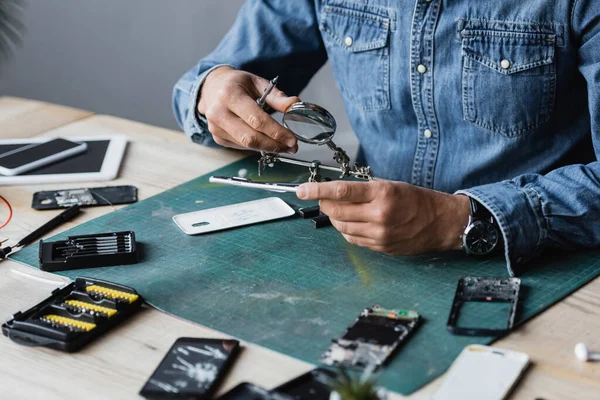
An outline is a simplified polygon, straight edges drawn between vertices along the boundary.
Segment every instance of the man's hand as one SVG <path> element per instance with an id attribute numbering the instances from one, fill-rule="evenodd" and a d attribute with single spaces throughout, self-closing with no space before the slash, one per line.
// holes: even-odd
<path id="1" fill-rule="evenodd" d="M 270 152 L 286 152 L 295 153 L 297 149 L 297 141 L 293 133 L 277 122 L 255 102 L 260 97 L 269 82 L 255 75 L 224 66 L 216 69 L 209 74 L 203 84 L 198 105 L 198 111 L 207 118 L 209 130 L 217 144 L 231 148 L 263 150 Z M 301 100 L 297 97 L 289 97 L 275 87 L 266 99 L 266 104 L 276 111 L 284 112 L 292 104 Z"/>
<path id="2" fill-rule="evenodd" d="M 377 251 L 395 255 L 413 255 L 431 252 L 454 250 L 461 247 L 460 236 L 468 222 L 470 212 L 469 199 L 465 196 L 448 194 L 399 182 L 379 180 L 367 182 L 336 181 L 320 183 L 307 183 L 300 186 L 297 192 L 298 198 L 305 200 L 320 200 L 320 208 L 323 213 L 328 215 L 333 225 L 345 238 L 348 242 Z"/>

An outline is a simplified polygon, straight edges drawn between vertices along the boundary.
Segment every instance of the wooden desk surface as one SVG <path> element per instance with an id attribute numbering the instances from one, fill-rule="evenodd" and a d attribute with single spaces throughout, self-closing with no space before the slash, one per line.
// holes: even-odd
<path id="1" fill-rule="evenodd" d="M 77 353 L 70 354 L 44 349 L 19 346 L 4 338 L 0 338 L 0 397 L 14 399 L 135 399 L 139 390 L 176 338 L 184 336 L 209 337 L 224 336 L 218 332 L 158 311 L 147 308 L 119 327 Z M 143 199 L 239 159 L 244 155 L 233 151 L 210 149 L 191 144 L 182 133 L 117 118 L 35 101 L 0 96 L 0 139 L 40 136 L 73 136 L 119 134 L 129 138 L 129 145 L 118 179 L 107 184 L 131 184 L 139 188 L 139 198 Z M 585 341 L 591 349 L 600 350 L 600 279 L 597 279 L 495 344 L 499 347 L 523 351 L 530 355 L 533 363 L 510 399 L 600 399 L 600 363 L 580 363 L 572 354 L 576 342 Z M 0 318 L 4 320 L 17 311 L 26 309 L 49 295 L 50 291 L 66 282 L 65 278 L 5 260 L 0 263 Z M 243 343 L 244 349 L 221 389 L 226 390 L 244 380 L 270 388 L 312 368 L 309 364 L 249 343 Z M 71 187 L 102 186 L 100 182 L 83 184 L 66 184 L 2 187 L 0 192 L 14 207 L 14 216 L 10 224 L 0 231 L 0 237 L 9 238 L 12 243 L 55 215 L 57 211 L 40 212 L 30 209 L 31 195 L 36 191 Z M 72 223 L 62 226 L 52 234 L 111 211 L 111 206 L 88 209 Z M 442 381 L 438 379 L 408 398 L 413 399 L 428 399 Z M 0 208 L 0 220 L 6 216 L 4 208 Z M 393 393 L 391 399 L 403 398 Z"/>

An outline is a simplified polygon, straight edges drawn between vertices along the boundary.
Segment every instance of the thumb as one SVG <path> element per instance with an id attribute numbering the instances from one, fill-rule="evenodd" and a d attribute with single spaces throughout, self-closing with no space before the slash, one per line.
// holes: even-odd
<path id="1" fill-rule="evenodd" d="M 293 104 L 302 100 L 297 96 L 288 96 L 280 90 L 275 87 L 270 94 L 266 97 L 266 102 L 273 110 L 278 111 L 283 113 Z"/>

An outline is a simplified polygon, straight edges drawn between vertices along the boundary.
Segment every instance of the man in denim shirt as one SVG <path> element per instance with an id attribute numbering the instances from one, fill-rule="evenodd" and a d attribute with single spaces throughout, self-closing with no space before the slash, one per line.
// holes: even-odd
<path id="1" fill-rule="evenodd" d="M 600 246 L 600 0 L 499 0 L 495 2 L 435 0 L 248 0 L 220 45 L 179 80 L 174 89 L 173 102 L 177 122 L 196 143 L 294 153 L 298 146 L 292 133 L 279 125 L 255 103 L 272 76 L 280 75 L 280 86 L 266 100 L 274 110 L 283 111 L 299 98 L 286 96 L 298 94 L 327 59 L 331 62 L 352 126 L 360 141 L 359 161 L 370 166 L 378 180 L 371 182 L 334 182 L 303 184 L 297 193 L 300 199 L 321 199 L 321 208 L 349 242 L 391 254 L 413 254 L 464 248 L 471 253 L 487 254 L 498 248 L 505 252 L 509 273 L 547 247 L 587 248 Z"/>

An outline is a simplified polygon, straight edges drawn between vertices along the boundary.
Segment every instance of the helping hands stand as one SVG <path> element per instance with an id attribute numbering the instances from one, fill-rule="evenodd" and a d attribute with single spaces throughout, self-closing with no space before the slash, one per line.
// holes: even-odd
<path id="1" fill-rule="evenodd" d="M 360 179 L 369 180 L 373 180 L 374 178 L 369 166 L 361 166 L 355 162 L 350 168 L 350 159 L 344 150 L 329 141 L 328 146 L 334 151 L 334 155 L 333 159 L 341 166 L 339 167 L 331 166 L 322 164 L 320 160 L 313 160 L 312 162 L 284 157 L 276 153 L 269 153 L 261 152 L 262 156 L 258 161 L 258 175 L 262 176 L 267 166 L 272 168 L 276 162 L 282 162 L 307 167 L 310 173 L 308 182 L 321 182 L 322 178 L 320 172 L 322 170 L 327 170 L 341 173 L 340 179 L 350 176 Z"/>
<path id="2" fill-rule="evenodd" d="M 373 175 L 369 166 L 362 166 L 355 162 L 350 166 L 351 161 L 346 152 L 331 140 L 336 130 L 336 122 L 332 115 L 326 110 L 314 104 L 303 102 L 298 102 L 291 105 L 283 116 L 283 125 L 292 131 L 299 141 L 311 144 L 320 145 L 325 144 L 334 152 L 333 159 L 340 167 L 324 165 L 319 160 L 307 161 L 294 159 L 282 156 L 277 153 L 271 153 L 261 152 L 261 157 L 258 162 L 258 175 L 262 176 L 267 166 L 273 168 L 276 162 L 282 162 L 306 167 L 310 170 L 309 182 L 320 182 L 322 178 L 320 173 L 322 169 L 341 173 L 339 179 L 351 176 L 359 179 L 374 180 Z M 313 136 L 299 132 L 295 129 L 291 129 L 286 121 L 286 117 L 290 117 L 290 122 L 305 124 L 311 128 L 320 127 L 319 133 Z M 264 109 L 266 98 L 276 86 L 279 77 L 269 82 L 262 95 L 256 102 Z"/>

